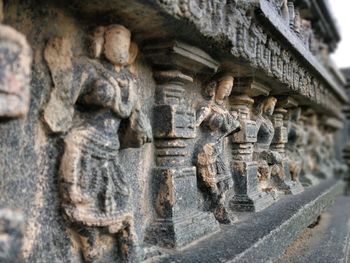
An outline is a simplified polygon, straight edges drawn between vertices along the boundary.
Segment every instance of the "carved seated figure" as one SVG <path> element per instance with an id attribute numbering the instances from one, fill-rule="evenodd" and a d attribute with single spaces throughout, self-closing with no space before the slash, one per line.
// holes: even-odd
<path id="1" fill-rule="evenodd" d="M 214 214 L 217 220 L 222 223 L 229 223 L 233 221 L 232 217 L 228 212 L 225 202 L 225 195 L 233 187 L 233 181 L 232 176 L 225 162 L 223 155 L 223 146 L 224 138 L 240 129 L 240 125 L 237 120 L 237 116 L 233 116 L 226 108 L 225 104 L 225 100 L 231 93 L 234 78 L 231 76 L 224 76 L 210 84 L 208 88 L 210 99 L 208 103 L 199 109 L 197 116 L 197 126 L 202 125 L 205 133 L 205 137 L 201 144 L 197 157 L 197 170 L 201 183 L 200 185 L 204 186 L 208 192 L 209 203 L 210 209 Z"/>
<path id="2" fill-rule="evenodd" d="M 45 58 L 54 77 L 61 74 L 66 76 L 60 80 L 66 81 L 65 86 L 74 99 L 70 101 L 62 101 L 64 89 L 60 91 L 62 82 L 55 82 L 56 86 L 44 113 L 44 117 L 51 130 L 56 132 L 69 130 L 65 140 L 65 148 L 60 167 L 60 176 L 62 195 L 62 205 L 66 217 L 70 222 L 72 229 L 76 234 L 86 262 L 111 262 L 116 260 L 104 257 L 104 248 L 101 244 L 102 237 L 118 245 L 113 245 L 114 256 L 119 255 L 117 262 L 134 262 L 136 243 L 133 228 L 133 214 L 129 204 L 130 188 L 127 175 L 119 161 L 118 153 L 121 147 L 138 147 L 151 140 L 151 129 L 149 121 L 141 111 L 138 101 L 136 86 L 136 79 L 128 67 L 135 61 L 137 49 L 130 41 L 130 31 L 121 25 L 112 25 L 107 27 L 101 27 L 95 32 L 92 45 L 94 58 L 72 58 L 68 61 L 63 69 L 56 65 L 65 54 L 70 54 L 67 50 L 59 50 L 63 41 L 50 42 L 45 51 Z M 56 111 L 60 106 L 66 104 L 75 111 Z M 64 114 L 73 113 L 74 121 L 71 116 L 57 116 Z M 120 142 L 118 135 L 124 136 Z M 72 76 L 67 78 L 72 71 Z M 124 119 L 126 124 L 122 125 Z"/>
<path id="3" fill-rule="evenodd" d="M 270 119 L 274 111 L 277 99 L 271 96 L 264 99 L 257 105 L 257 110 L 255 116 L 253 117 L 256 122 L 258 131 L 257 132 L 257 142 L 255 145 L 254 152 L 253 156 L 254 160 L 258 162 L 258 174 L 259 184 L 260 190 L 266 192 L 270 192 L 274 190 L 271 180 L 271 173 L 272 169 L 276 169 L 278 168 L 273 166 L 276 165 L 281 164 L 282 160 L 281 156 L 278 152 L 270 150 L 270 146 L 272 141 L 274 137 L 274 127 Z"/>

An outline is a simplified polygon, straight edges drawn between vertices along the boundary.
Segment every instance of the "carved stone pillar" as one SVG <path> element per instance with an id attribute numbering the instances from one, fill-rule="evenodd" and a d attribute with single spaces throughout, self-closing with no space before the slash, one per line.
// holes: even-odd
<path id="1" fill-rule="evenodd" d="M 149 47 L 145 49 L 146 56 L 150 59 L 155 69 L 154 77 L 157 83 L 156 98 L 156 104 L 154 108 L 154 132 L 156 152 L 156 165 L 153 176 L 154 199 L 156 214 L 156 220 L 152 222 L 147 231 L 146 240 L 150 243 L 166 247 L 181 247 L 201 237 L 219 230 L 219 226 L 212 213 L 198 211 L 197 196 L 197 184 L 196 169 L 192 164 L 189 157 L 191 153 L 191 143 L 196 136 L 195 120 L 196 116 L 195 111 L 185 99 L 186 87 L 193 83 L 192 77 L 182 72 L 190 72 L 197 73 L 205 71 L 214 72 L 217 66 L 215 62 L 202 51 L 178 42 L 173 42 L 163 45 Z"/>
<path id="2" fill-rule="evenodd" d="M 232 210 L 241 212 L 246 211 L 252 212 L 260 211 L 271 205 L 274 201 L 271 195 L 258 190 L 257 163 L 253 159 L 254 144 L 257 142 L 257 129 L 256 122 L 251 119 L 251 110 L 254 100 L 250 97 L 266 94 L 269 92 L 264 87 L 249 79 L 246 80 L 238 80 L 236 85 L 233 90 L 236 95 L 231 96 L 231 110 L 238 114 L 238 118 L 241 124 L 241 130 L 232 136 L 232 154 L 233 158 L 232 163 L 232 171 L 234 182 L 235 195 L 230 201 L 229 205 Z"/>
<path id="3" fill-rule="evenodd" d="M 287 110 L 281 107 L 276 108 L 272 117 L 275 131 L 273 140 L 271 144 L 270 149 L 279 153 L 282 158 L 281 164 L 277 165 L 277 168 L 274 172 L 273 170 L 272 179 L 274 182 L 277 189 L 287 194 L 297 194 L 303 191 L 303 188 L 300 183 L 296 181 L 292 181 L 288 163 L 289 163 L 288 157 L 286 155 L 285 146 L 288 141 L 288 133 L 287 128 L 284 123 L 284 120 L 288 112 Z"/>

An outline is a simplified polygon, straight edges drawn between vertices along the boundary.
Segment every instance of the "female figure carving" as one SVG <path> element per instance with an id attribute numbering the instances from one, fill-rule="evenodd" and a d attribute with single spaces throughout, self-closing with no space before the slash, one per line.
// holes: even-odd
<path id="1" fill-rule="evenodd" d="M 300 122 L 301 108 L 297 108 L 291 112 L 290 119 L 288 123 L 288 142 L 286 146 L 287 155 L 289 159 L 289 168 L 292 180 L 298 182 L 299 180 L 299 176 L 303 166 L 303 159 L 304 149 L 303 151 L 304 145 L 304 139 L 305 133 L 302 125 Z"/>
<path id="2" fill-rule="evenodd" d="M 270 119 L 274 111 L 277 100 L 271 96 L 264 99 L 258 104 L 255 116 L 253 117 L 256 122 L 257 128 L 257 142 L 254 149 L 254 160 L 258 162 L 258 177 L 260 184 L 260 190 L 262 191 L 269 192 L 273 190 L 273 186 L 271 184 L 271 171 L 274 167 L 275 164 L 281 164 L 282 160 L 281 156 L 278 152 L 270 150 L 270 146 L 272 141 L 274 137 L 275 130 L 271 119 Z"/>
<path id="3" fill-rule="evenodd" d="M 118 247 L 115 251 L 123 261 L 132 261 L 133 251 L 135 247 L 133 233 L 133 217 L 129 204 L 130 190 L 127 176 L 119 162 L 118 154 L 121 147 L 139 147 L 145 143 L 150 141 L 152 136 L 149 121 L 141 111 L 137 96 L 136 79 L 130 68 L 137 55 L 137 46 L 131 42 L 131 35 L 129 30 L 120 25 L 113 25 L 106 27 L 99 27 L 94 33 L 91 47 L 94 59 L 84 57 L 78 58 L 72 61 L 73 72 L 70 85 L 73 99 L 70 103 L 74 106 L 74 121 L 65 139 L 65 148 L 60 167 L 61 185 L 63 200 L 63 208 L 65 215 L 71 223 L 73 228 L 78 234 L 84 257 L 87 262 L 93 262 L 101 260 L 103 249 L 99 244 L 100 236 L 105 235 L 109 236 L 113 244 L 117 240 Z M 59 102 L 62 97 L 51 97 L 45 113 L 45 119 L 52 117 L 51 111 L 57 106 L 53 105 L 65 102 Z M 53 73 L 56 69 L 54 61 L 50 55 L 55 54 L 50 43 L 45 52 L 45 57 Z M 54 121 L 50 120 L 46 122 L 53 127 L 60 127 L 60 125 L 53 125 Z M 120 142 L 118 135 L 124 136 Z M 109 261 L 113 259 L 102 259 Z"/>
<path id="4" fill-rule="evenodd" d="M 216 81 L 212 82 L 207 89 L 210 99 L 204 106 L 199 109 L 197 116 L 197 126 L 202 125 L 205 132 L 205 138 L 197 157 L 197 171 L 202 184 L 208 192 L 210 205 L 210 210 L 212 210 L 217 220 L 222 223 L 229 223 L 233 220 L 230 216 L 225 206 L 225 195 L 228 190 L 232 188 L 233 184 L 233 180 L 230 172 L 225 163 L 223 156 L 223 144 L 224 138 L 240 129 L 240 124 L 236 116 L 233 116 L 226 108 L 224 103 L 226 98 L 231 94 L 234 78 L 231 76 L 224 75 Z"/>

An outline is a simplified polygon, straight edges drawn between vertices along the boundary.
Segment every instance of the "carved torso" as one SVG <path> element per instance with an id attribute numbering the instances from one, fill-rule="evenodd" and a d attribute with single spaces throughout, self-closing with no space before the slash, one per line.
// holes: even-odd
<path id="1" fill-rule="evenodd" d="M 129 187 L 126 176 L 118 161 L 118 154 L 120 146 L 118 132 L 122 120 L 130 117 L 136 106 L 136 101 L 134 92 L 136 81 L 126 68 L 117 73 L 110 65 L 89 59 L 83 60 L 81 75 L 75 78 L 79 80 L 75 85 L 80 86 L 77 104 L 80 120 L 75 124 L 65 140 L 66 150 L 63 157 L 61 170 L 65 197 L 63 206 L 68 217 L 75 221 L 81 222 L 86 225 L 95 226 L 109 226 L 117 224 L 121 220 L 125 220 L 124 216 L 128 211 L 127 204 L 129 192 Z"/>
<path id="2" fill-rule="evenodd" d="M 257 128 L 257 142 L 255 146 L 255 151 L 261 152 L 260 151 L 268 150 L 273 139 L 274 135 L 274 128 L 272 123 L 268 116 L 263 115 L 259 115 L 256 120 Z"/>

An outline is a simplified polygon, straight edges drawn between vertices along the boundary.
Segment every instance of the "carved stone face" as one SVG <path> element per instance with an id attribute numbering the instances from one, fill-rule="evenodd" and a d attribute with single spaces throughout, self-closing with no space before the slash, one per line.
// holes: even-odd
<path id="1" fill-rule="evenodd" d="M 270 116 L 272 116 L 273 113 L 276 105 L 277 99 L 273 97 L 269 97 L 269 99 L 268 97 L 264 103 L 263 111 L 265 115 Z"/>
<path id="2" fill-rule="evenodd" d="M 230 95 L 232 90 L 233 82 L 233 77 L 228 77 L 224 79 L 220 81 L 219 80 L 218 86 L 216 90 L 215 99 L 217 101 L 222 101 Z"/>
<path id="3" fill-rule="evenodd" d="M 31 68 L 31 50 L 25 39 L 25 37 L 13 29 L 9 27 L 1 25 L 0 32 L 1 30 L 0 39 L 0 117 L 19 117 L 24 115 L 27 113 L 29 106 L 29 95 Z"/>
<path id="4" fill-rule="evenodd" d="M 105 33 L 105 37 L 104 52 L 107 59 L 111 62 L 116 65 L 123 66 L 128 64 L 129 60 L 129 52 L 131 41 L 131 35 L 129 30 L 124 27 L 120 25 L 113 25 L 108 27 Z"/>

